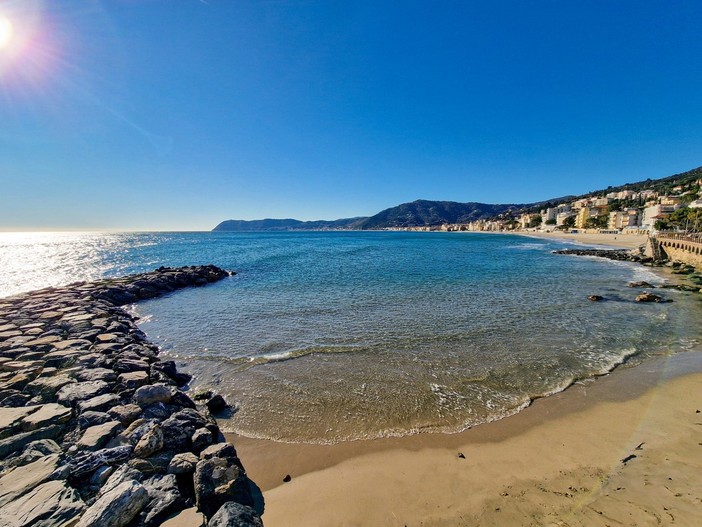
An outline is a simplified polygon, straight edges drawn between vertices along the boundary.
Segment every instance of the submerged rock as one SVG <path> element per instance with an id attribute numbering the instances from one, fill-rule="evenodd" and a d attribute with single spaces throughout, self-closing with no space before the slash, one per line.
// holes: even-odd
<path id="1" fill-rule="evenodd" d="M 640 294 L 635 298 L 636 303 L 637 302 L 659 303 L 666 302 L 670 302 L 670 300 L 665 299 L 658 295 L 648 292 L 644 292 Z"/>

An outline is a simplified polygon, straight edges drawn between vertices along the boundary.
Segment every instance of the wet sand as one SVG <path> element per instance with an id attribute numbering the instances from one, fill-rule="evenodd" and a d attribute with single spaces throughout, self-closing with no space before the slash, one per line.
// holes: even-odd
<path id="1" fill-rule="evenodd" d="M 432 434 L 325 445 L 285 444 L 230 435 L 251 478 L 261 487 L 265 501 L 265 526 L 464 525 L 697 525 L 702 498 L 702 388 L 702 354 L 698 351 L 654 358 L 634 367 L 623 367 L 604 377 L 579 383 L 562 393 L 537 401 L 520 414 L 457 434 Z M 289 483 L 282 483 L 287 473 L 293 478 Z"/>

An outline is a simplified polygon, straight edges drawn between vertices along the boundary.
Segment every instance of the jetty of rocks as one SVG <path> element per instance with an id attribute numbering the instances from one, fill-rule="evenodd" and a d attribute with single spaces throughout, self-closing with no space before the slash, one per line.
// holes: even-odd
<path id="1" fill-rule="evenodd" d="M 121 278 L 76 283 L 0 299 L 0 526 L 150 527 L 159 525 L 262 526 L 256 486 L 249 480 L 233 445 L 226 443 L 206 403 L 199 407 L 183 389 L 191 377 L 178 371 L 174 362 L 158 360 L 158 349 L 136 325 L 133 316 L 119 306 L 193 286 L 203 286 L 231 275 L 216 266 L 173 267 Z M 219 398 L 209 408 L 222 407 Z"/>

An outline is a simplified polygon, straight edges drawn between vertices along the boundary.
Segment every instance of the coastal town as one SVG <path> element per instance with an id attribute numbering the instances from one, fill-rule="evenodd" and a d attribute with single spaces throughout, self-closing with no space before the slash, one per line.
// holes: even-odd
<path id="1" fill-rule="evenodd" d="M 702 178 L 660 190 L 652 188 L 637 190 L 626 189 L 614 191 L 604 191 L 560 203 L 547 203 L 542 208 L 509 211 L 492 218 L 463 223 L 418 226 L 387 229 L 392 230 L 427 231 L 468 231 L 475 232 L 524 231 L 551 232 L 557 230 L 575 232 L 581 231 L 616 234 L 653 234 L 663 231 L 675 231 L 685 233 L 698 233 L 702 227 Z"/>

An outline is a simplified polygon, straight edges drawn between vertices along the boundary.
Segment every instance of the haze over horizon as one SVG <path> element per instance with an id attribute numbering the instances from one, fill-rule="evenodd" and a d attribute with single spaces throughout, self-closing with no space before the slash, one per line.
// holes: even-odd
<path id="1" fill-rule="evenodd" d="M 702 4 L 696 1 L 534 2 L 377 2 L 267 1 L 186 0 L 180 1 L 0 0 L 0 230 L 209 230 L 225 219 L 291 218 L 309 220 L 369 216 L 394 205 L 419 199 L 493 203 L 533 202 L 686 171 L 702 164 L 702 42 L 699 38 Z"/>

